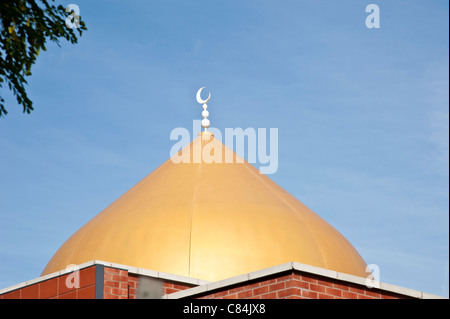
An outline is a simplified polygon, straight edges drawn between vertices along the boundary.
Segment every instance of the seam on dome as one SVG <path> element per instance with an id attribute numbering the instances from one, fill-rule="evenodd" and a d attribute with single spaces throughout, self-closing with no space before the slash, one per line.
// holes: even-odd
<path id="1" fill-rule="evenodd" d="M 193 219 L 194 215 L 194 209 L 197 197 L 198 185 L 199 187 L 201 172 L 202 165 L 202 161 L 201 160 L 199 164 L 198 175 L 197 180 L 195 185 L 192 203 L 192 206 L 190 218 L 189 239 L 189 243 L 188 264 L 188 276 L 191 276 L 191 256 L 192 236 Z M 201 150 L 203 146 L 202 144 L 201 144 Z M 200 139 L 200 143 L 203 143 L 202 142 Z"/>

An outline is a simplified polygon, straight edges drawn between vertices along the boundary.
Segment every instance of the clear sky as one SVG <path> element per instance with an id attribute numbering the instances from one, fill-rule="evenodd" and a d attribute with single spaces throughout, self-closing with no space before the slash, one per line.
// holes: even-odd
<path id="1" fill-rule="evenodd" d="M 168 139 L 173 128 L 182 127 L 192 130 L 192 121 L 201 119 L 201 107 L 195 100 L 195 93 L 203 85 L 213 94 L 209 106 L 211 125 L 218 128 L 278 128 L 279 145 L 278 171 L 270 177 L 335 227 L 355 246 L 367 263 L 379 265 L 381 281 L 448 297 L 449 293 L 449 31 L 449 1 L 349 0 L 250 0 L 178 1 L 72 0 L 56 2 L 65 5 L 76 3 L 88 28 L 76 46 L 62 41 L 60 47 L 50 44 L 33 67 L 27 88 L 36 110 L 28 116 L 4 88 L 1 93 L 7 103 L 8 116 L 0 121 L 0 289 L 38 277 L 50 258 L 69 236 L 167 159 L 174 141 Z M 367 29 L 365 7 L 373 2 L 380 7 L 380 29 Z"/>

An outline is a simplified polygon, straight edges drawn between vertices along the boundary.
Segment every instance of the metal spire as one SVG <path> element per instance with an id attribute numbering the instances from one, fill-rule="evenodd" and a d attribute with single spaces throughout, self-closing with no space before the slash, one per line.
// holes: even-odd
<path id="1" fill-rule="evenodd" d="M 203 87 L 199 89 L 196 95 L 197 102 L 200 104 L 203 104 L 203 108 L 202 115 L 203 119 L 201 122 L 202 127 L 204 128 L 204 132 L 207 132 L 207 129 L 210 125 L 210 121 L 208 120 L 209 112 L 207 111 L 207 107 L 208 107 L 206 103 L 208 103 L 211 97 L 211 94 L 209 93 L 208 99 L 204 100 L 201 98 L 201 94 L 202 90 L 206 87 Z"/>

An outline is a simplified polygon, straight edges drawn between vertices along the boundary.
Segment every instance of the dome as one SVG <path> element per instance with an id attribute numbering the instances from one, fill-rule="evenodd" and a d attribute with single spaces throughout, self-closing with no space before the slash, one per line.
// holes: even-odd
<path id="1" fill-rule="evenodd" d="M 169 159 L 73 234 L 59 249 L 51 259 L 43 271 L 44 275 L 64 269 L 68 264 L 79 264 L 95 259 L 206 280 L 215 281 L 293 261 L 366 278 L 366 263 L 349 241 L 327 222 L 250 164 L 242 159 L 219 141 L 210 133 L 204 132 L 182 150 L 189 150 L 190 163 L 177 163 Z M 224 159 L 221 163 L 203 161 L 195 161 L 195 151 L 200 150 L 210 152 Z M 229 155 L 233 157 L 232 162 L 224 160 Z"/>

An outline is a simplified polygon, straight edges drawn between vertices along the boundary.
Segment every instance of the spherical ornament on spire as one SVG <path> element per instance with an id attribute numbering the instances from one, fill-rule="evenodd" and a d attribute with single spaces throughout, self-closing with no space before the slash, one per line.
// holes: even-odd
<path id="1" fill-rule="evenodd" d="M 201 125 L 205 130 L 206 133 L 208 127 L 210 126 L 210 122 L 208 119 L 209 115 L 209 111 L 207 109 L 208 105 L 207 104 L 209 101 L 211 97 L 211 96 L 210 92 L 209 95 L 207 99 L 205 100 L 204 101 L 201 97 L 201 91 L 205 88 L 203 87 L 198 90 L 196 97 L 198 103 L 202 104 L 203 109 L 202 114 L 203 120 L 201 121 Z"/>
<path id="2" fill-rule="evenodd" d="M 209 128 L 210 124 L 210 121 L 209 120 L 205 118 L 205 120 L 204 118 L 201 122 L 202 127 L 205 129 Z"/>

